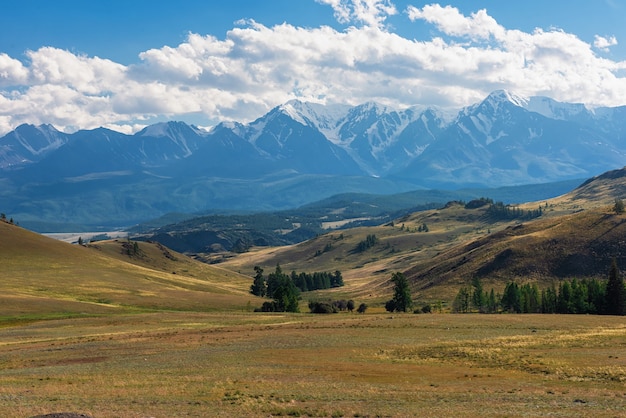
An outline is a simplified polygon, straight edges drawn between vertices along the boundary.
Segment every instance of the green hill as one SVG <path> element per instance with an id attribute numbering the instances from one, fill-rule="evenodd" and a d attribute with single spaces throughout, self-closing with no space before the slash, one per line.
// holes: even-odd
<path id="1" fill-rule="evenodd" d="M 393 272 L 402 271 L 407 275 L 417 296 L 429 300 L 451 300 L 462 285 L 468 284 L 473 277 L 480 277 L 487 286 L 501 291 L 509 280 L 536 282 L 545 285 L 564 278 L 605 277 L 612 258 L 616 258 L 620 266 L 626 266 L 626 252 L 623 248 L 623 238 L 626 234 L 626 217 L 612 213 L 611 201 L 626 195 L 626 170 L 616 170 L 589 180 L 567 194 L 552 199 L 510 207 L 485 204 L 472 205 L 452 202 L 439 209 L 416 212 L 382 225 L 330 232 L 294 246 L 255 249 L 225 262 L 226 267 L 251 274 L 254 264 L 270 270 L 279 262 L 284 271 L 330 271 L 338 269 L 343 273 L 345 287 L 330 291 L 375 301 L 385 300 L 390 294 L 389 280 Z M 376 237 L 376 244 L 357 252 L 358 245 L 370 235 Z"/>
<path id="2" fill-rule="evenodd" d="M 1 317 L 52 315 L 73 315 L 151 310 L 194 310 L 201 311 L 243 309 L 253 297 L 247 293 L 248 279 L 233 272 L 198 262 L 155 243 L 130 243 L 123 241 L 108 241 L 89 246 L 72 245 L 37 234 L 5 222 L 0 222 L 0 253 L 2 257 L 2 267 L 0 271 Z"/>

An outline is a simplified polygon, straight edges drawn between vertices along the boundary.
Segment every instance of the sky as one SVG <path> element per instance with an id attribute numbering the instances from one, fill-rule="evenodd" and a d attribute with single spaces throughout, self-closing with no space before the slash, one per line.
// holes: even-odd
<path id="1" fill-rule="evenodd" d="M 175 2 L 155 0 L 3 0 L 0 15 L 0 135 L 24 123 L 50 124 L 66 132 L 103 126 L 130 134 L 152 123 L 167 120 L 179 120 L 205 127 L 232 120 L 249 123 L 274 107 L 294 99 L 328 104 L 337 103 L 356 105 L 372 100 L 398 109 L 418 105 L 456 109 L 476 103 L 495 90 L 506 89 L 522 96 L 542 95 L 566 102 L 584 103 L 589 106 L 626 106 L 626 0 L 529 0 L 512 2 L 499 0 L 454 0 L 436 3 L 413 0 L 180 0 Z"/>

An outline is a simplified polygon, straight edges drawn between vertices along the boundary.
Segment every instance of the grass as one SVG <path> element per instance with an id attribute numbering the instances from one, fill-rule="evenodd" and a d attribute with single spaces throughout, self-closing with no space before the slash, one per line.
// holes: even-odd
<path id="1" fill-rule="evenodd" d="M 0 249 L 2 268 L 0 272 L 0 290 L 2 294 L 2 306 L 0 310 L 0 327 L 4 318 L 47 316 L 51 314 L 64 315 L 108 315 L 141 311 L 168 310 L 214 311 L 246 309 L 249 303 L 260 304 L 247 291 L 250 284 L 249 278 L 227 270 L 198 262 L 153 243 L 139 243 L 139 252 L 130 256 L 125 252 L 123 240 L 103 242 L 87 247 L 72 245 L 44 237 L 0 221 Z"/>
<path id="2" fill-rule="evenodd" d="M 155 244 L 139 242 L 139 251 L 129 256 L 122 241 L 107 241 L 87 248 L 57 242 L 0 222 L 2 268 L 0 279 L 0 416 L 23 417 L 62 411 L 78 411 L 97 417 L 195 416 L 199 417 L 266 416 L 376 417 L 381 416 L 563 416 L 626 417 L 626 324 L 623 317 L 563 315 L 518 315 L 386 314 L 376 302 L 392 295 L 386 283 L 392 272 L 437 256 L 457 262 L 453 256 L 452 242 L 468 242 L 488 233 L 479 223 L 480 213 L 456 207 L 414 214 L 393 225 L 336 232 L 288 249 L 268 249 L 245 254 L 218 267 L 199 263 Z M 259 306 L 263 301 L 248 294 L 253 266 L 261 261 L 270 273 L 278 260 L 286 271 L 344 271 L 345 288 L 313 293 L 312 297 L 350 298 L 370 305 L 366 315 L 344 313 L 333 315 L 251 313 L 250 306 Z M 574 223 L 557 222 L 548 229 L 549 218 L 531 226 L 505 231 L 506 225 L 490 226 L 492 235 L 502 233 L 512 241 L 562 228 L 571 235 Z M 357 243 L 373 232 L 381 240 L 376 247 L 359 254 L 352 253 Z M 433 287 L 439 295 L 458 291 L 458 279 Z M 414 232 L 423 222 L 429 226 L 429 233 Z M 588 217 L 574 219 L 594 221 L 598 214 L 590 210 Z M 331 249 L 315 255 L 329 243 Z M 419 307 L 424 294 L 416 294 Z M 616 217 L 600 215 L 614 223 Z"/>
<path id="3" fill-rule="evenodd" d="M 86 412 L 98 417 L 193 416 L 341 416 L 345 417 L 386 416 L 589 416 L 606 417 L 624 416 L 626 405 L 626 327 L 622 318 L 612 317 L 539 315 L 427 315 L 341 314 L 324 316 L 301 314 L 203 313 L 174 312 L 51 320 L 0 329 L 0 416 L 23 416 L 67 410 Z"/>

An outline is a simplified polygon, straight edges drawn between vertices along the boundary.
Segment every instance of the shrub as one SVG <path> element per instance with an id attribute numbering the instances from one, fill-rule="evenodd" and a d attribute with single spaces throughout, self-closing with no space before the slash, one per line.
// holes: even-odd
<path id="1" fill-rule="evenodd" d="M 337 313 L 338 309 L 332 304 L 328 302 L 315 302 L 311 301 L 310 303 L 309 301 L 309 308 L 312 314 L 313 313 L 322 314 L 326 314 Z"/>

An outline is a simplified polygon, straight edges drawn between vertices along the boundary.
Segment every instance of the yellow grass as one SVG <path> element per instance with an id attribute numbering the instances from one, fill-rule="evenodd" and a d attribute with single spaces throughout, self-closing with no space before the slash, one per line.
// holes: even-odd
<path id="1" fill-rule="evenodd" d="M 98 417 L 126 417 L 341 416 L 345 417 L 406 416 L 511 416 L 615 417 L 626 416 L 626 326 L 622 318 L 612 317 L 537 315 L 422 315 L 340 314 L 336 315 L 225 313 L 176 313 L 172 312 L 47 321 L 0 329 L 0 416 L 29 416 L 57 411 L 78 411 Z"/>
<path id="2" fill-rule="evenodd" d="M 142 310 L 165 309 L 204 311 L 229 309 L 242 310 L 251 302 L 260 305 L 262 300 L 256 301 L 248 292 L 250 278 L 218 267 L 206 265 L 170 251 L 156 244 L 139 243 L 139 253 L 130 256 L 124 252 L 123 241 L 110 241 L 87 247 L 67 244 L 0 222 L 0 254 L 2 268 L 0 272 L 0 325 L 3 318 L 30 317 L 39 313 L 43 315 L 58 314 L 78 315 L 99 313 L 104 314 Z"/>

